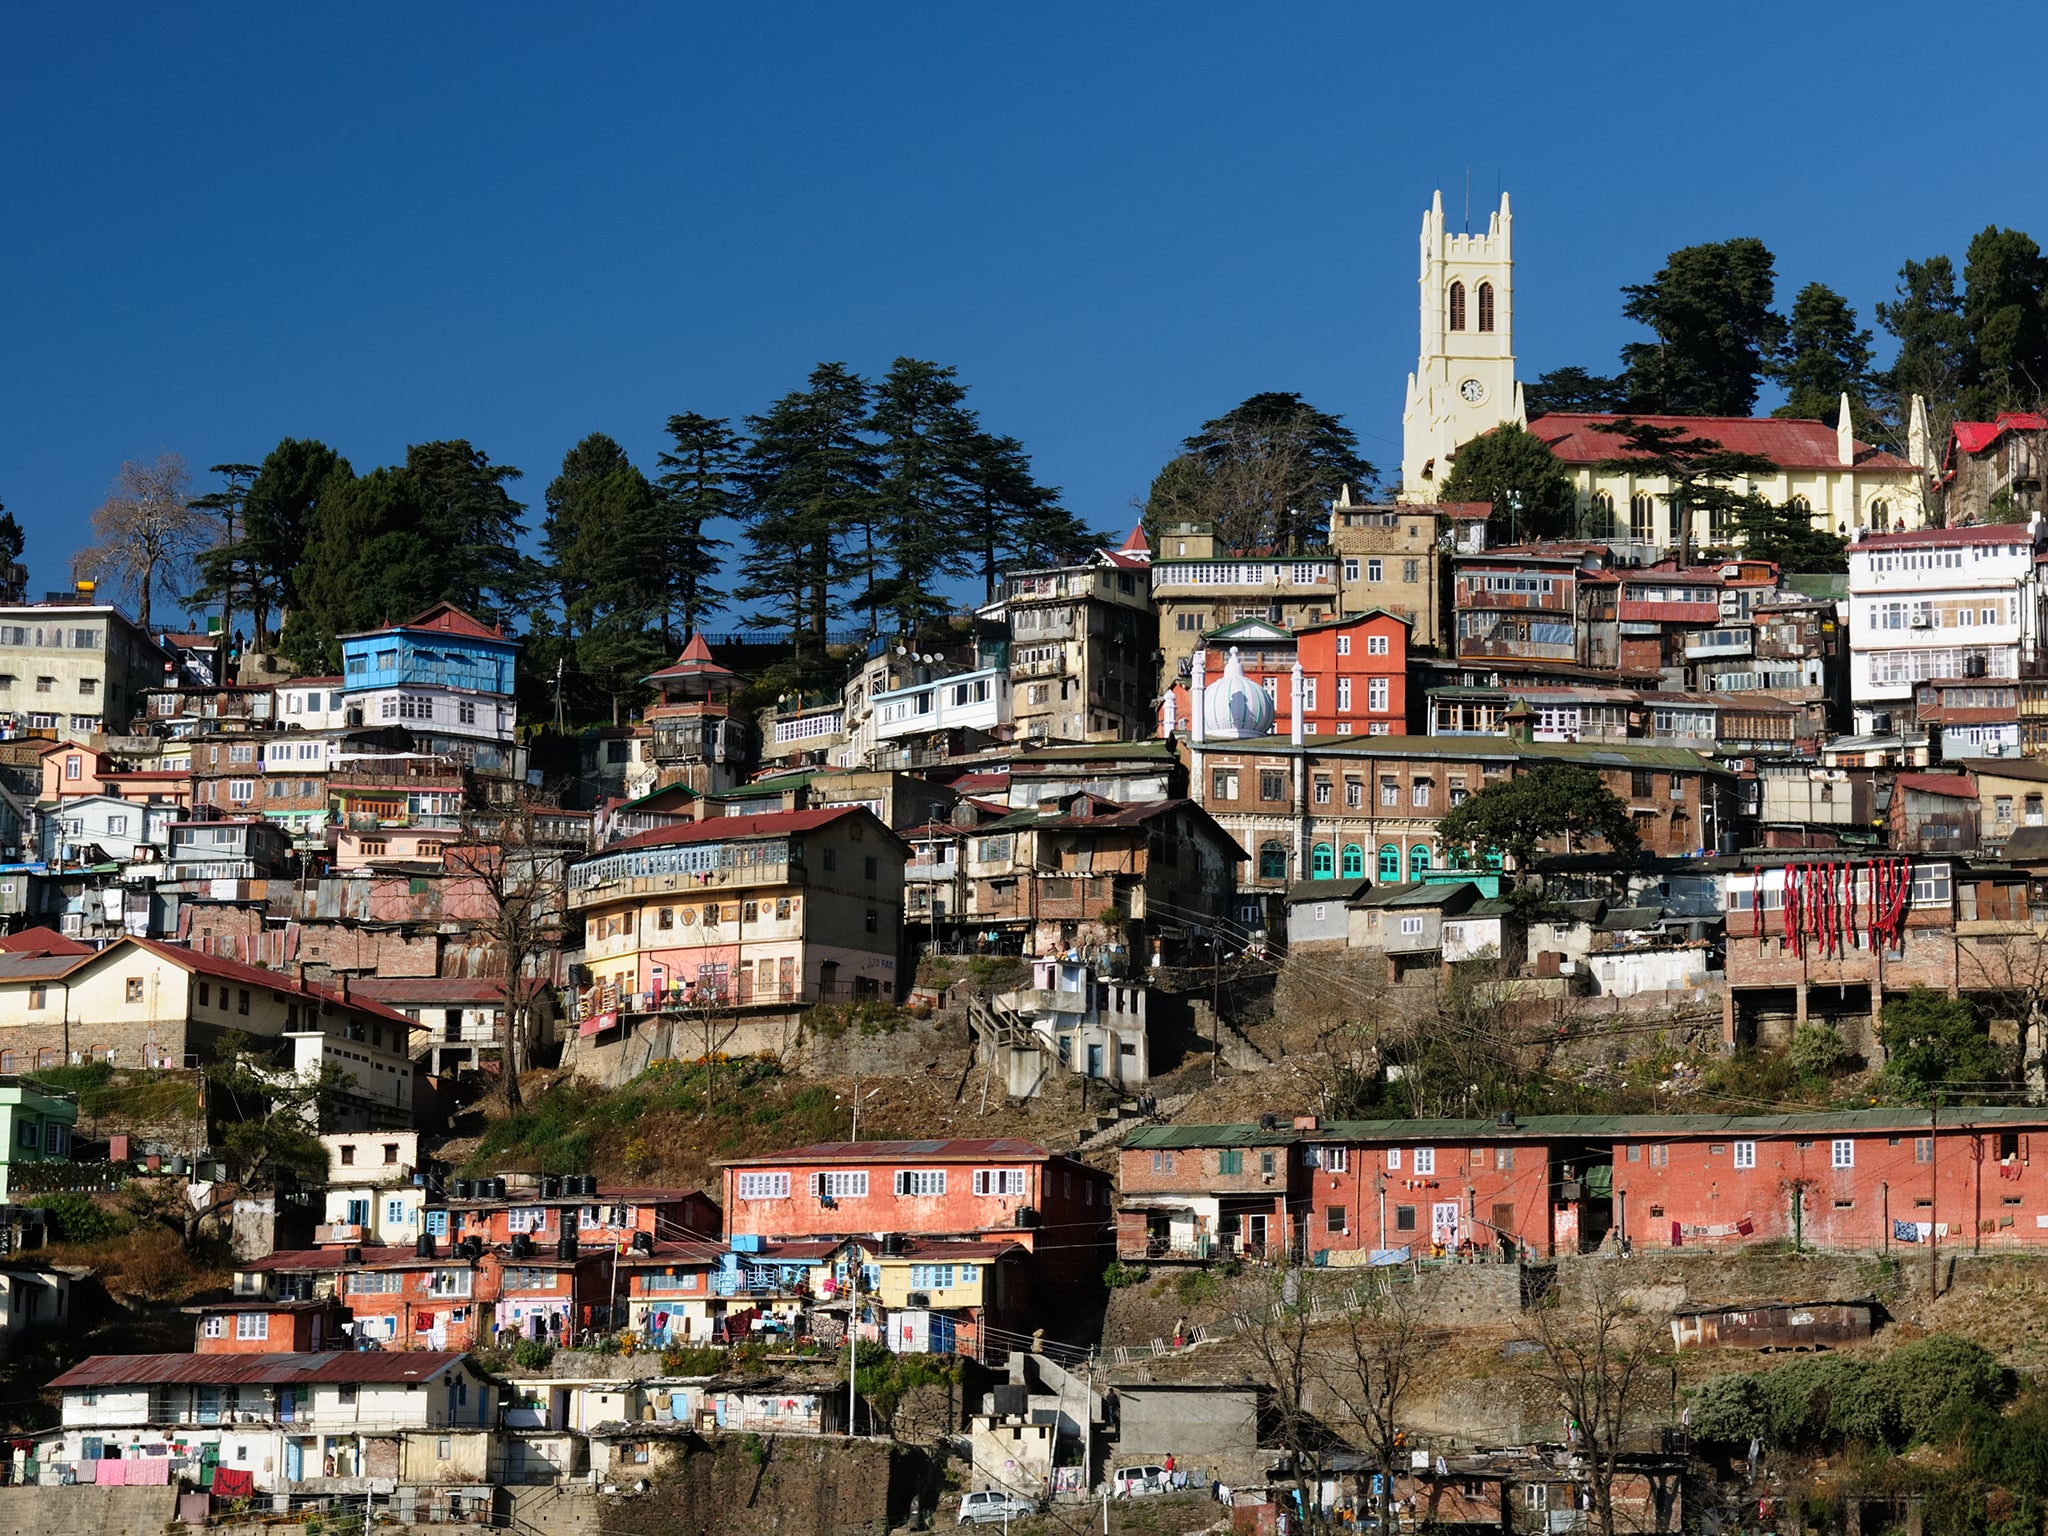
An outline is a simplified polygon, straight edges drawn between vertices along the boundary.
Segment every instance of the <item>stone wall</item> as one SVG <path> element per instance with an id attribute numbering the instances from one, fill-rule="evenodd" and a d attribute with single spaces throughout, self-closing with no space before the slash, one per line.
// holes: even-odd
<path id="1" fill-rule="evenodd" d="M 162 1530 L 176 1515 L 176 1488 L 97 1487 L 10 1487 L 0 1498 L 0 1536 L 126 1536 Z"/>
<path id="2" fill-rule="evenodd" d="M 749 1434 L 665 1441 L 650 1471 L 651 1488 L 644 1494 L 607 1497 L 601 1501 L 603 1530 L 622 1536 L 750 1536 L 766 1530 L 781 1536 L 878 1536 L 908 1520 L 913 1499 L 929 1523 L 939 1492 L 939 1466 L 925 1450 L 893 1441 Z"/>

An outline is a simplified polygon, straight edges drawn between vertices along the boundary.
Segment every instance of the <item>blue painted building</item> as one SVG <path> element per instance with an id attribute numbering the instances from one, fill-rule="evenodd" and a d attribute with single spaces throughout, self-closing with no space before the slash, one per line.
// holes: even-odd
<path id="1" fill-rule="evenodd" d="M 484 773 L 516 773 L 514 687 L 519 641 L 444 602 L 402 624 L 342 637 L 344 712 L 348 726 L 399 726 L 409 730 L 422 750 L 454 756 Z"/>

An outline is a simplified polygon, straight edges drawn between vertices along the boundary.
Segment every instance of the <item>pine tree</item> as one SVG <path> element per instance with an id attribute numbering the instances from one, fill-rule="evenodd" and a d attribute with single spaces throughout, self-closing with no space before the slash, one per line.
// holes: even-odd
<path id="1" fill-rule="evenodd" d="M 746 582 L 733 594 L 742 601 L 769 603 L 765 624 L 789 623 L 799 666 L 822 658 L 839 599 L 835 583 L 850 577 L 865 580 L 871 594 L 876 566 L 874 496 L 880 473 L 868 431 L 868 385 L 840 363 L 823 363 L 811 372 L 805 389 L 784 396 L 763 415 L 747 418 L 750 439 L 739 466 L 740 509 L 747 526 L 747 550 L 741 566 Z"/>
<path id="2" fill-rule="evenodd" d="M 1794 299 L 1783 355 L 1774 373 L 1789 395 L 1785 404 L 1772 413 L 1776 416 L 1835 422 L 1843 393 L 1850 397 L 1853 419 L 1861 426 L 1872 414 L 1871 331 L 1857 327 L 1855 312 L 1840 294 L 1816 281 L 1805 286 Z"/>
<path id="3" fill-rule="evenodd" d="M 977 569 L 984 583 L 984 600 L 993 601 L 1000 571 L 1011 566 L 1053 563 L 1077 557 L 1102 539 L 1061 504 L 1059 488 L 1038 485 L 1033 476 L 1029 457 L 1019 439 L 976 430 L 966 445 L 960 470 L 969 492 L 961 543 L 973 569 Z"/>
<path id="4" fill-rule="evenodd" d="M 1979 233 L 1968 246 L 1964 271 L 1963 317 L 1969 329 L 1974 366 L 1968 379 L 1963 404 L 1972 417 L 1988 419 L 2001 410 L 2032 406 L 2048 393 L 2048 264 L 2037 243 L 2023 232 L 1991 226 Z"/>
<path id="5" fill-rule="evenodd" d="M 213 544 L 198 555 L 195 564 L 200 580 L 190 598 L 196 605 L 216 601 L 221 604 L 223 642 L 233 634 L 237 595 L 249 589 L 252 574 L 244 563 L 247 498 L 259 467 L 245 464 L 220 464 L 211 466 L 209 472 L 223 477 L 222 488 L 191 500 L 190 508 L 218 521 L 219 527 Z M 256 602 L 252 596 L 249 606 L 253 617 Z"/>
<path id="6" fill-rule="evenodd" d="M 426 532 L 441 546 L 446 567 L 439 596 L 493 623 L 508 616 L 536 572 L 518 546 L 524 533 L 523 506 L 505 488 L 505 483 L 522 477 L 522 470 L 491 464 L 488 455 L 461 438 L 414 445 L 408 448 L 405 468 L 420 482 L 433 509 Z"/>
<path id="7" fill-rule="evenodd" d="M 1541 438 L 1514 423 L 1506 423 L 1458 447 L 1440 493 L 1443 502 L 1489 503 L 1495 511 L 1489 522 L 1489 542 L 1503 543 L 1569 536 L 1575 529 L 1577 500 L 1575 488 L 1554 453 Z"/>
<path id="8" fill-rule="evenodd" d="M 716 552 L 727 545 L 708 533 L 708 527 L 737 515 L 734 476 L 743 442 L 724 419 L 689 413 L 671 416 L 665 426 L 675 450 L 659 455 L 661 496 L 650 554 L 661 576 L 663 634 L 671 644 L 699 630 L 705 614 L 715 608 L 721 595 L 711 583 L 721 566 Z"/>
<path id="9" fill-rule="evenodd" d="M 656 502 L 654 490 L 616 441 L 602 433 L 591 433 L 565 453 L 560 472 L 545 490 L 542 547 L 568 635 L 585 633 L 604 615 L 619 610 L 645 618 L 652 586 L 644 546 Z"/>
<path id="10" fill-rule="evenodd" d="M 304 671 L 339 672 L 341 661 L 338 637 L 409 618 L 446 596 L 449 556 L 428 530 L 438 510 L 426 483 L 404 468 L 385 467 L 364 476 L 325 481 L 315 530 L 293 579 L 300 603 L 289 613 L 280 650 Z"/>
<path id="11" fill-rule="evenodd" d="M 875 391 L 870 429 L 879 437 L 876 453 L 879 475 L 875 495 L 882 549 L 891 569 L 887 581 L 877 583 L 880 605 L 891 611 L 897 635 L 914 641 L 924 629 L 949 611 L 939 582 L 964 570 L 963 536 L 974 498 L 963 471 L 976 426 L 954 369 L 900 356 Z"/>
<path id="12" fill-rule="evenodd" d="M 1759 239 L 1747 237 L 1675 250 L 1649 284 L 1625 286 L 1624 315 L 1647 326 L 1657 339 L 1621 349 L 1629 411 L 1689 415 L 1748 416 L 1755 406 L 1760 382 L 1775 361 L 1787 323 L 1772 310 L 1775 280 L 1774 257 Z"/>
<path id="13" fill-rule="evenodd" d="M 350 463 L 335 451 L 317 440 L 284 439 L 266 456 L 251 485 L 244 509 L 244 550 L 231 557 L 241 568 L 255 611 L 254 626 L 260 643 L 267 633 L 270 609 L 292 612 L 300 606 L 296 575 L 318 531 L 328 490 L 346 485 L 356 477 Z"/>
<path id="14" fill-rule="evenodd" d="M 1318 410 L 1296 393 L 1267 392 L 1249 398 L 1184 441 L 1180 463 L 1161 470 L 1145 509 L 1148 528 L 1171 516 L 1187 516 L 1211 525 L 1224 546 L 1233 550 L 1291 553 L 1326 539 L 1326 510 L 1345 484 L 1362 491 L 1376 479 L 1376 469 L 1359 455 L 1355 436 L 1337 416 Z"/>
<path id="15" fill-rule="evenodd" d="M 1777 468 L 1768 457 L 1725 449 L 1719 441 L 1690 433 L 1684 428 L 1652 424 L 1623 417 L 1610 424 L 1596 424 L 1595 429 L 1619 439 L 1617 456 L 1598 463 L 1596 474 L 1627 474 L 1639 480 L 1663 478 L 1670 487 L 1664 498 L 1673 511 L 1672 521 L 1682 552 L 1690 548 L 1695 534 L 1695 514 L 1706 512 L 1710 529 L 1733 530 L 1746 505 L 1746 494 L 1732 489 L 1728 481 L 1773 475 Z"/>

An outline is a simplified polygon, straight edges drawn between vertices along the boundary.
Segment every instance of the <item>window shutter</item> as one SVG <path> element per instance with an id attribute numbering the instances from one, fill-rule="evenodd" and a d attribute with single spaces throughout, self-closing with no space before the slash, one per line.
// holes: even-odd
<path id="1" fill-rule="evenodd" d="M 821 1198 L 823 1186 L 823 1173 L 813 1172 L 808 1179 L 808 1187 L 810 1195 L 814 1198 Z"/>

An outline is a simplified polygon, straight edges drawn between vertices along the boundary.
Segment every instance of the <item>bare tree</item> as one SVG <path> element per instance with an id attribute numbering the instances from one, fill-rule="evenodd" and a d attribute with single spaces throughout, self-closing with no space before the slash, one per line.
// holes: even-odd
<path id="1" fill-rule="evenodd" d="M 2003 932 L 1979 932 L 1971 941 L 1958 943 L 1958 982 L 1960 990 L 1974 998 L 1996 1017 L 2012 1019 L 2016 1033 L 2019 1059 L 2029 1100 L 2038 1103 L 2048 1098 L 2048 934 L 2023 910 L 2002 916 Z M 2019 888 L 2018 901 L 2026 901 L 2025 888 Z M 1992 925 L 1980 920 L 1980 930 Z"/>
<path id="2" fill-rule="evenodd" d="M 542 824 L 548 804 L 524 796 L 510 806 L 466 817 L 464 844 L 443 854 L 447 869 L 468 879 L 480 897 L 484 912 L 476 928 L 491 940 L 497 958 L 504 1019 L 501 1053 L 501 1093 L 508 1112 L 523 1107 L 521 1076 L 535 1062 L 536 1026 L 545 1014 L 554 987 L 553 958 L 559 951 L 565 915 L 567 850 L 544 837 Z"/>
<path id="3" fill-rule="evenodd" d="M 1574 1295 L 1561 1295 L 1564 1286 L 1554 1286 L 1541 1303 L 1525 1312 L 1524 1341 L 1534 1346 L 1531 1371 L 1551 1391 L 1571 1423 L 1570 1436 L 1584 1468 L 1593 1506 L 1593 1526 L 1599 1536 L 1616 1536 L 1614 1486 L 1630 1421 L 1644 1419 L 1669 1349 L 1668 1318 L 1646 1314 L 1629 1293 L 1619 1261 L 1593 1261 L 1587 1267 L 1590 1281 Z"/>
<path id="4" fill-rule="evenodd" d="M 1322 1380 L 1356 1425 L 1364 1448 L 1376 1458 L 1387 1488 L 1392 1488 L 1403 1416 L 1415 1388 L 1445 1338 L 1442 1330 L 1425 1326 L 1431 1292 L 1438 1284 L 1437 1277 L 1381 1270 L 1369 1272 L 1360 1280 L 1356 1309 L 1348 1310 L 1324 1346 Z"/>
<path id="5" fill-rule="evenodd" d="M 1329 1435 L 1311 1407 L 1321 1376 L 1321 1350 L 1314 1334 L 1321 1320 L 1316 1272 L 1291 1265 L 1275 1272 L 1270 1295 L 1258 1310 L 1247 1316 L 1240 1336 L 1250 1367 L 1267 1394 L 1271 1434 L 1286 1454 L 1304 1519 L 1312 1524 L 1319 1512 L 1311 1481 Z"/>
<path id="6" fill-rule="evenodd" d="M 93 543 L 72 556 L 73 577 L 110 582 L 122 595 L 134 598 L 138 623 L 146 630 L 151 626 L 154 600 L 159 593 L 172 601 L 190 588 L 192 559 L 205 544 L 207 515 L 190 504 L 188 467 L 181 455 L 165 452 L 151 464 L 124 462 L 106 501 L 92 515 Z"/>

